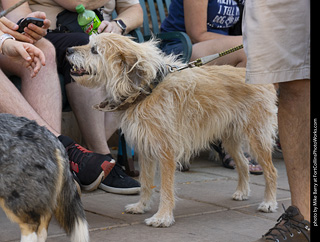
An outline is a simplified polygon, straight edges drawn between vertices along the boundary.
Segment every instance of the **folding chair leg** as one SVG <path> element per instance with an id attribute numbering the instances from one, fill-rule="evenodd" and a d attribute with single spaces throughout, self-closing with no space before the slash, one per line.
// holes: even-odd
<path id="1" fill-rule="evenodd" d="M 125 167 L 125 171 L 127 175 L 134 177 L 139 176 L 139 171 L 137 170 L 135 170 L 134 163 L 134 157 L 133 150 L 129 147 L 127 146 L 124 135 L 122 133 L 119 138 L 119 142 L 118 153 L 117 159 L 119 164 Z M 128 155 L 129 152 L 129 157 Z"/>

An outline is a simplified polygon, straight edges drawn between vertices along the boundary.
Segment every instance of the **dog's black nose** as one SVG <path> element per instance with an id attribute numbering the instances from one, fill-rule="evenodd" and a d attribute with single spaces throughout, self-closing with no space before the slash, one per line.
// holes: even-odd
<path id="1" fill-rule="evenodd" d="M 69 47 L 68 49 L 67 47 L 66 54 L 68 56 L 74 53 L 74 49 L 72 47 Z"/>

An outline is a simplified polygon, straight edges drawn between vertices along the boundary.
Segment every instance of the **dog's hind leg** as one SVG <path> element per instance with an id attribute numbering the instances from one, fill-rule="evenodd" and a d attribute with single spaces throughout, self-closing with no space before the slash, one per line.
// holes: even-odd
<path id="1" fill-rule="evenodd" d="M 272 142 L 268 145 L 269 147 L 267 148 L 261 145 L 262 142 L 260 140 L 256 140 L 250 142 L 251 149 L 253 154 L 263 169 L 266 186 L 265 187 L 264 198 L 263 202 L 259 205 L 258 210 L 265 212 L 275 212 L 277 208 L 276 194 L 277 188 L 277 171 L 273 164 L 272 159 Z"/>
<path id="2" fill-rule="evenodd" d="M 45 242 L 47 238 L 47 234 L 48 228 L 52 215 L 48 213 L 49 214 L 41 216 L 40 221 L 40 225 L 39 225 L 37 234 L 38 236 L 38 242 Z"/>
<path id="3" fill-rule="evenodd" d="M 235 200 L 239 200 L 239 201 L 248 199 L 249 193 L 250 195 L 249 178 L 249 169 L 248 162 L 243 153 L 241 146 L 241 141 L 237 141 L 232 139 L 228 139 L 222 143 L 227 152 L 228 152 L 235 162 L 237 171 L 238 173 L 238 183 L 236 191 L 233 195 L 233 199 Z"/>
<path id="4" fill-rule="evenodd" d="M 36 232 L 37 230 L 38 225 L 34 224 L 20 223 L 19 226 L 20 226 L 21 234 L 21 242 L 38 242 L 38 237 Z"/>
<path id="5" fill-rule="evenodd" d="M 160 158 L 161 185 L 160 196 L 160 202 L 158 212 L 151 217 L 145 220 L 146 224 L 151 226 L 158 227 L 167 227 L 171 226 L 174 222 L 173 211 L 175 205 L 174 186 L 174 175 L 176 168 L 176 164 L 171 154 L 167 154 L 162 158 Z"/>
<path id="6" fill-rule="evenodd" d="M 38 241 L 37 234 L 36 232 L 39 225 L 37 222 L 35 222 L 31 224 L 24 222 L 27 221 L 32 221 L 34 220 L 27 215 L 23 213 L 20 214 L 23 214 L 19 216 L 6 206 L 5 202 L 4 200 L 0 198 L 0 205 L 7 216 L 11 221 L 16 223 L 19 225 L 21 232 L 21 242 L 36 242 Z"/>
<path id="7" fill-rule="evenodd" d="M 132 204 L 128 204 L 125 208 L 125 212 L 127 213 L 140 214 L 150 210 L 151 208 L 151 202 L 153 190 L 152 191 L 154 179 L 156 167 L 156 162 L 152 160 L 145 159 L 141 154 L 139 158 L 140 172 L 140 181 L 141 185 L 140 198 L 139 202 Z"/>

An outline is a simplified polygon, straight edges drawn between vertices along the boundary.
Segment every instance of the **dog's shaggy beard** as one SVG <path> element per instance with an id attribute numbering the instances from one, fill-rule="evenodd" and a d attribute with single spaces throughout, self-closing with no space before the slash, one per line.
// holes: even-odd
<path id="1" fill-rule="evenodd" d="M 102 64 L 99 60 L 101 59 L 97 56 L 100 54 L 95 54 L 87 55 L 86 56 L 87 52 L 85 49 L 79 49 L 76 53 L 71 55 L 67 55 L 67 58 L 71 65 L 72 66 L 70 72 L 71 75 L 74 80 L 81 85 L 91 88 L 96 88 L 94 87 L 100 86 L 99 83 L 101 78 L 98 79 L 98 77 L 97 73 L 102 67 L 103 62 Z M 94 51 L 94 45 L 91 49 L 91 51 Z"/>
<path id="2" fill-rule="evenodd" d="M 115 34 L 102 34 L 91 36 L 89 45 L 73 47 L 74 53 L 67 57 L 72 66 L 76 69 L 72 76 L 75 81 L 82 85 L 90 88 L 105 87 L 107 95 L 106 100 L 113 103 L 118 104 L 127 98 L 136 95 L 140 92 L 148 92 L 146 89 L 154 79 L 164 76 L 167 68 L 166 63 L 176 62 L 175 57 L 171 56 L 164 56 L 160 49 L 154 48 L 156 42 L 155 40 L 141 44 L 136 43 L 132 41 L 129 42 Z"/>

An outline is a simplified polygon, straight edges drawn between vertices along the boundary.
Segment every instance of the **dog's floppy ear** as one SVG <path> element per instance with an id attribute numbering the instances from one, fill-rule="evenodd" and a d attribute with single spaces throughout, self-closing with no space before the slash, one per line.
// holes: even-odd
<path id="1" fill-rule="evenodd" d="M 135 85 L 140 86 L 141 82 L 141 78 L 143 77 L 143 72 L 139 66 L 139 61 L 138 57 L 135 52 L 132 52 L 124 51 L 120 53 L 122 61 L 121 65 L 122 65 L 123 72 L 127 77 L 130 81 L 132 81 Z"/>
<path id="2" fill-rule="evenodd" d="M 155 64 L 155 61 L 150 57 L 149 52 L 148 54 L 146 50 L 140 49 L 142 50 L 134 50 L 136 51 L 122 53 L 123 65 L 123 70 L 127 72 L 125 72 L 129 80 L 136 85 L 140 87 L 141 87 L 141 83 L 143 82 L 143 84 L 150 83 L 156 76 L 157 72 L 159 68 L 157 64 Z M 142 44 L 138 44 L 142 46 L 140 48 L 144 45 Z"/>
<path id="3" fill-rule="evenodd" d="M 156 77 L 159 70 L 163 64 L 163 58 L 161 54 L 162 53 L 156 46 L 157 42 L 153 41 L 138 43 L 127 37 L 115 34 L 106 34 L 102 35 L 105 41 L 101 43 L 104 45 L 106 59 L 110 67 L 110 77 L 116 80 L 117 85 L 121 87 L 122 92 L 119 97 L 126 97 L 130 94 L 134 93 L 138 90 L 144 89 L 145 86 L 149 86 L 149 84 L 153 82 Z"/>

